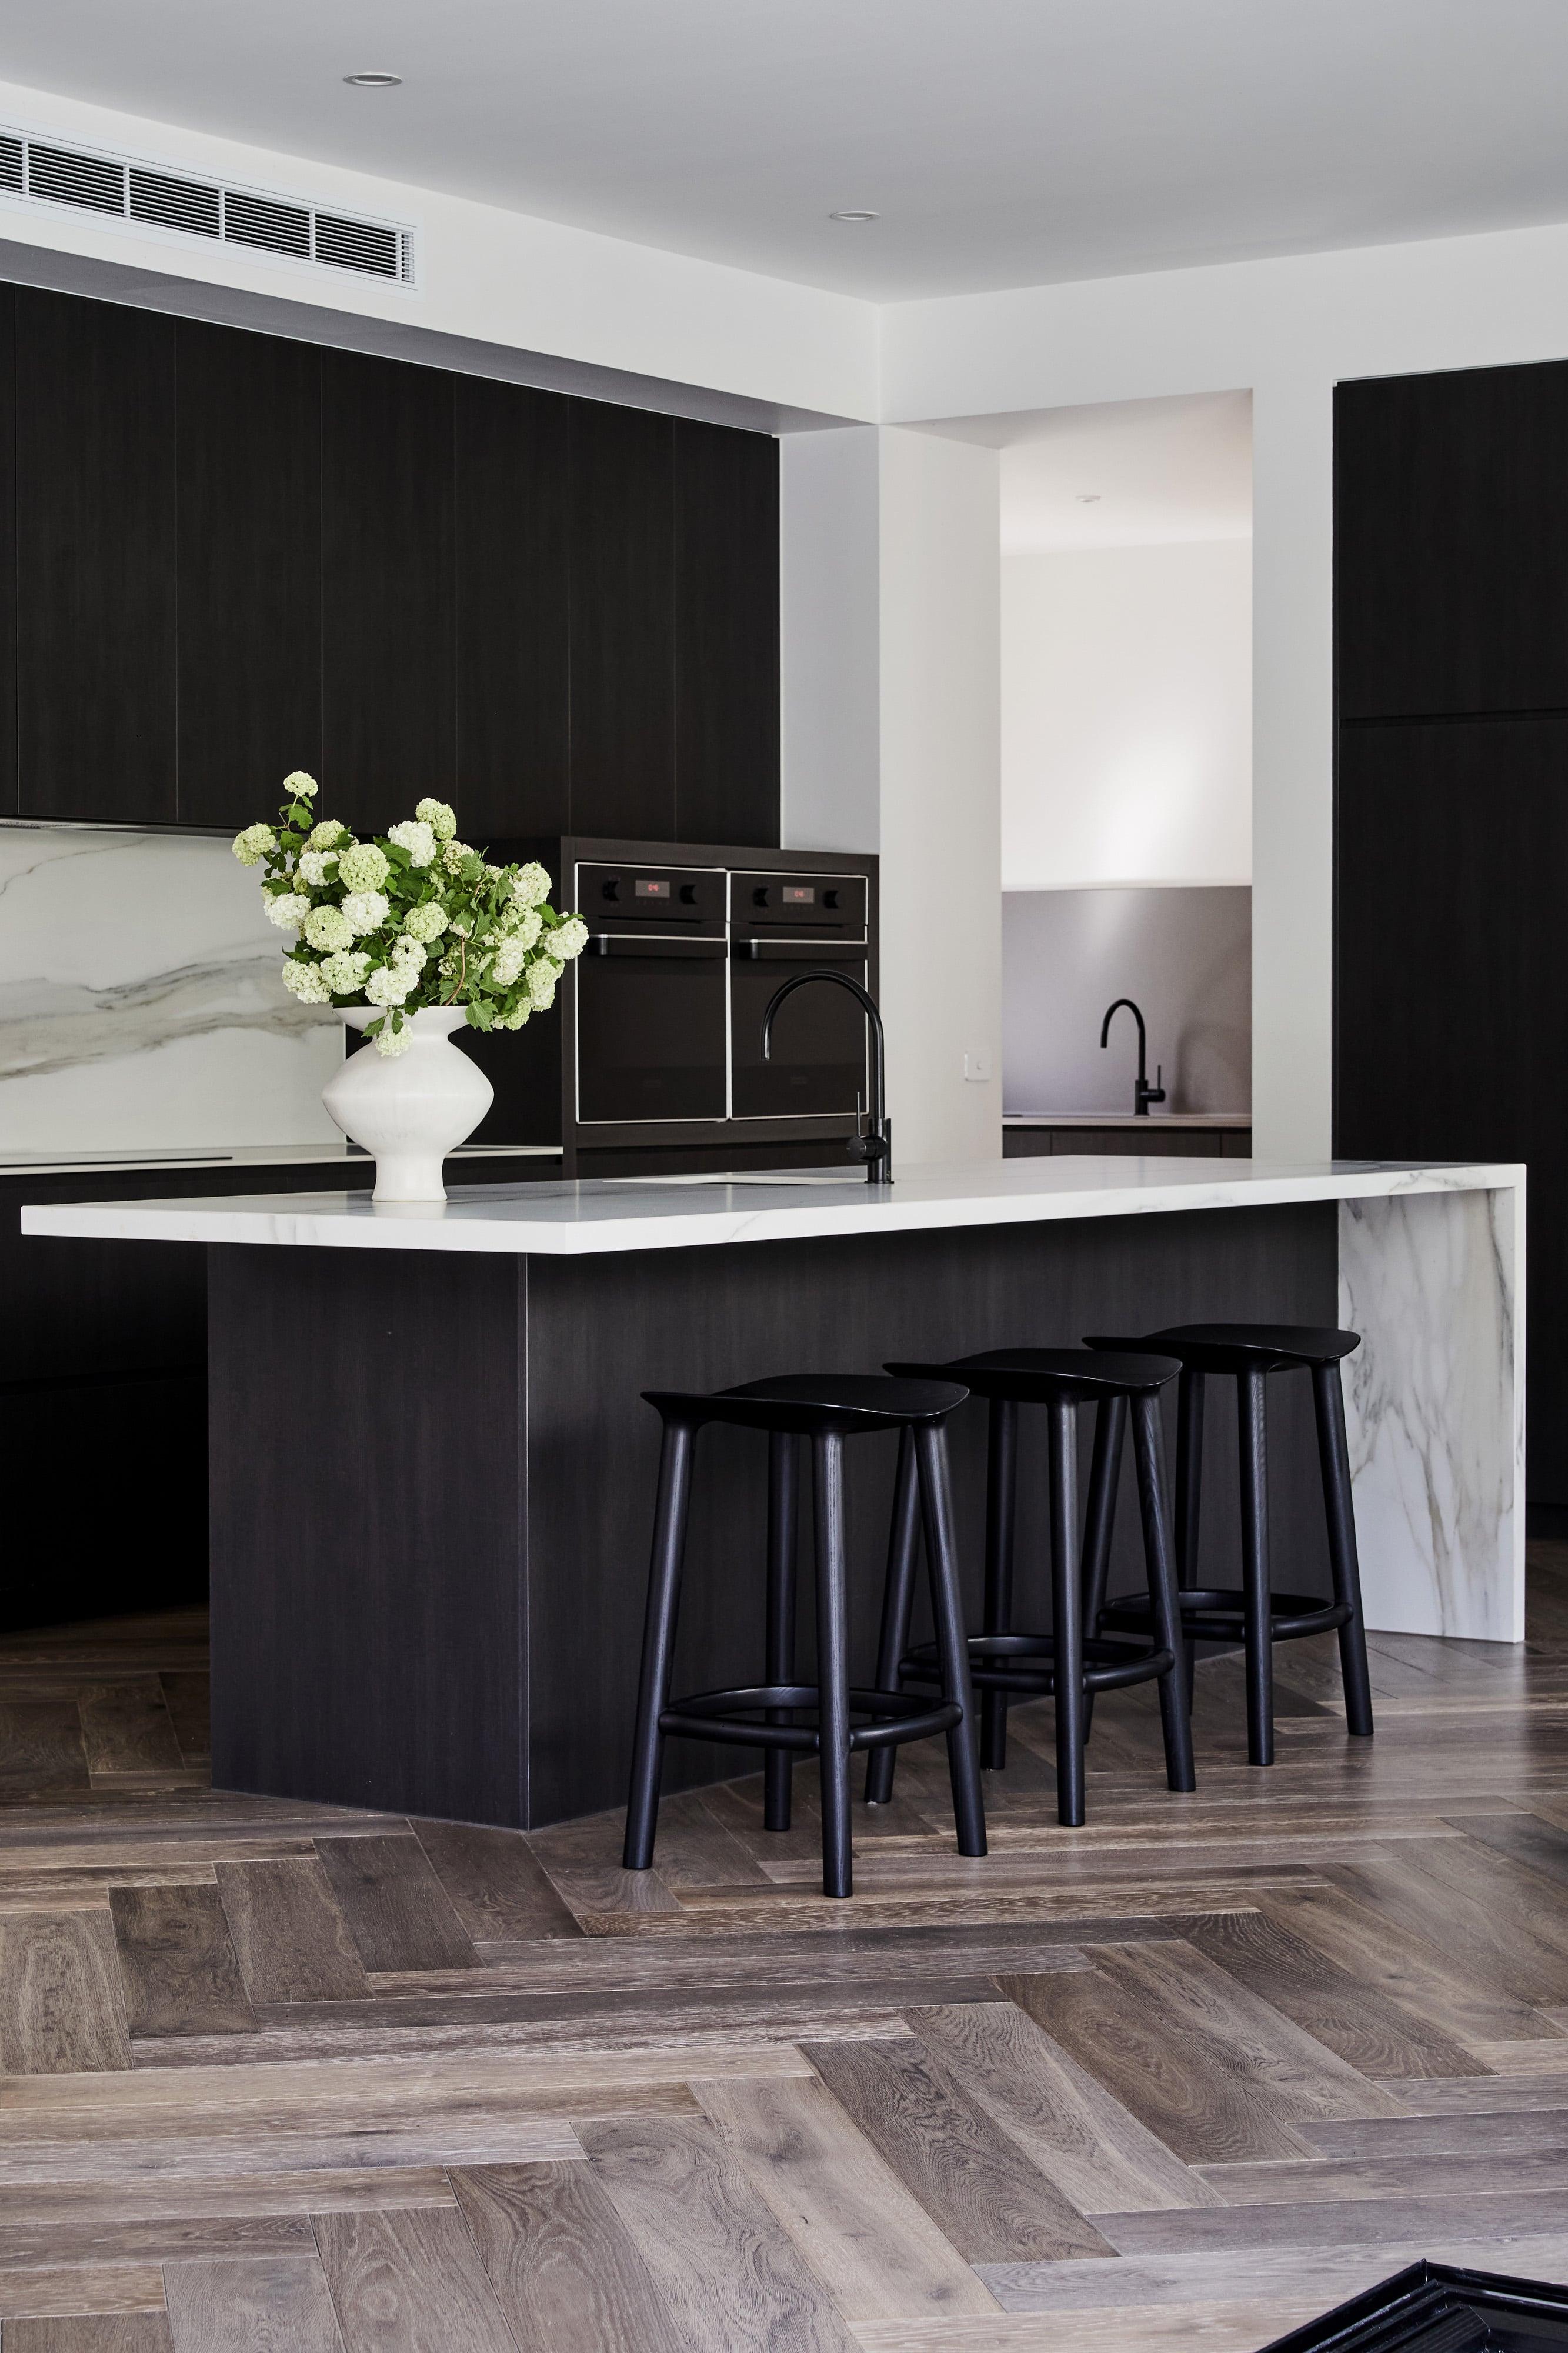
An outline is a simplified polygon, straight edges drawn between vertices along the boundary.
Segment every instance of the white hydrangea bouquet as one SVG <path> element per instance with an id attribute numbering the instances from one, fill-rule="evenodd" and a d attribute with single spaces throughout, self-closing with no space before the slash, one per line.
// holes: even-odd
<path id="1" fill-rule="evenodd" d="M 557 913 L 550 905 L 551 877 L 539 863 L 497 866 L 458 838 L 454 810 L 431 797 L 419 801 L 415 817 L 364 842 L 339 822 L 312 818 L 318 785 L 298 770 L 285 778 L 279 825 L 256 824 L 238 834 L 232 848 L 241 864 L 264 867 L 261 883 L 269 921 L 296 937 L 282 964 L 284 985 L 304 1004 L 380 1009 L 363 1029 L 383 1057 L 401 1054 L 412 1040 L 408 1016 L 424 1008 L 463 1008 L 468 1024 L 479 1031 L 521 1029 L 531 1014 L 550 1008 L 563 965 L 581 953 L 589 934 L 579 915 Z"/>

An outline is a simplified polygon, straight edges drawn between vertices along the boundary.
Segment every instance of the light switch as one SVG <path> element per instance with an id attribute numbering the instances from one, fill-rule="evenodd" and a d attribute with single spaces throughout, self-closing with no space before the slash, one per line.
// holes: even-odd
<path id="1" fill-rule="evenodd" d="M 990 1051 L 967 1051 L 963 1058 L 963 1074 L 966 1081 L 980 1082 L 989 1082 L 994 1075 L 994 1058 Z"/>

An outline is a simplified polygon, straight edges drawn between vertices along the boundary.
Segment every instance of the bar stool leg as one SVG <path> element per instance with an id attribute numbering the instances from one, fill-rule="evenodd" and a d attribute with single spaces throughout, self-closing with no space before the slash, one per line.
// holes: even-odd
<path id="1" fill-rule="evenodd" d="M 1274 1760 L 1273 1690 L 1267 1491 L 1267 1449 L 1265 1407 L 1265 1373 L 1250 1369 L 1237 1375 L 1240 1470 L 1243 1588 L 1249 1762 L 1255 1766 L 1270 1766 Z"/>
<path id="2" fill-rule="evenodd" d="M 1335 1602 L 1348 1606 L 1352 1613 L 1338 1632 L 1348 1732 L 1356 1736 L 1371 1736 L 1374 1729 L 1352 1495 L 1341 1368 L 1338 1363 L 1314 1366 L 1311 1374 Z"/>
<path id="3" fill-rule="evenodd" d="M 1091 1640 L 1098 1634 L 1106 1597 L 1117 1491 L 1127 1415 L 1126 1397 L 1110 1396 L 1098 1402 L 1085 1529 L 1083 1571 L 1085 1635 Z M 1092 1732 L 1094 1696 L 1092 1689 L 1085 1694 L 1083 1716 L 1085 1742 Z"/>
<path id="4" fill-rule="evenodd" d="M 816 1559 L 819 1758 L 823 1827 L 824 1893 L 830 1897 L 848 1897 L 852 1891 L 851 1836 L 849 1798 L 850 1733 L 848 1691 L 847 1589 L 842 1466 L 843 1438 L 836 1431 L 817 1434 L 813 1440 Z"/>
<path id="5" fill-rule="evenodd" d="M 1205 1376 L 1201 1372 L 1183 1367 L 1178 1387 L 1178 1446 L 1175 1504 L 1175 1546 L 1178 1587 L 1190 1589 L 1199 1585 L 1200 1521 Z M 1190 1716 L 1193 1702 L 1196 1643 L 1184 1636 L 1182 1656 L 1186 1704 Z"/>
<path id="6" fill-rule="evenodd" d="M 1133 1400 L 1134 1442 L 1148 1585 L 1157 1642 L 1172 1653 L 1173 1666 L 1159 1678 L 1159 1695 L 1169 1787 L 1175 1791 L 1192 1792 L 1195 1785 L 1187 1688 L 1182 1662 L 1183 1640 L 1174 1575 L 1166 1535 L 1162 1428 L 1158 1398 L 1150 1394 Z"/>
<path id="7" fill-rule="evenodd" d="M 942 1427 L 923 1426 L 914 1433 L 926 1529 L 926 1549 L 944 1698 L 957 1700 L 963 1711 L 960 1720 L 946 1735 L 958 1850 L 963 1856 L 981 1857 L 987 1852 L 983 1794 L 967 1645 L 958 1577 L 945 1435 Z"/>
<path id="8" fill-rule="evenodd" d="M 795 1677 L 796 1562 L 798 1440 L 793 1433 L 774 1432 L 770 1435 L 765 1677 L 770 1685 L 793 1684 Z M 764 1752 L 764 1829 L 785 1832 L 791 1825 L 793 1751 L 780 1747 Z M 768 1710 L 767 1723 L 784 1725 L 794 1720 L 790 1710 Z"/>
<path id="9" fill-rule="evenodd" d="M 1085 1820 L 1082 1622 L 1082 1598 L 1077 1543 L 1077 1500 L 1076 1406 L 1054 1403 L 1047 1406 L 1053 1606 L 1053 1677 L 1059 1821 L 1066 1826 L 1080 1826 Z"/>
<path id="10" fill-rule="evenodd" d="M 908 1648 L 920 1521 L 920 1496 L 912 1432 L 908 1426 L 900 1430 L 875 1687 L 888 1693 L 897 1689 L 899 1665 Z M 897 1749 L 892 1744 L 868 1750 L 865 1795 L 867 1803 L 886 1804 L 891 1800 Z"/>
<path id="11" fill-rule="evenodd" d="M 668 1703 L 689 1495 L 694 1427 L 673 1420 L 665 1424 L 656 1510 L 631 1778 L 623 1854 L 624 1868 L 636 1871 L 650 1868 L 655 1841 L 663 1742 L 658 1722 Z"/>
<path id="12" fill-rule="evenodd" d="M 989 1404 L 984 1629 L 987 1635 L 1011 1632 L 1016 1507 L 1017 1408 L 1014 1400 L 994 1398 Z M 1001 1689 L 985 1689 L 981 1697 L 981 1759 L 985 1769 L 1001 1770 L 1005 1765 L 1009 1694 Z"/>

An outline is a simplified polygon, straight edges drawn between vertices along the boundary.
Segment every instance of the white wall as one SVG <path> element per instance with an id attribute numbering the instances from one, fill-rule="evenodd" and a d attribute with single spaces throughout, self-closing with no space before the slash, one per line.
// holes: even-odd
<path id="1" fill-rule="evenodd" d="M 889 1092 L 897 1160 L 994 1159 L 1000 1155 L 1001 923 L 999 748 L 999 464 L 996 451 L 923 434 L 852 429 L 786 439 L 782 466 L 784 842 L 790 846 L 878 850 L 881 859 L 881 1004 L 888 1029 Z M 965 1079 L 965 1057 L 990 1069 L 988 1080 Z"/>
<path id="2" fill-rule="evenodd" d="M 1247 883 L 1251 870 L 1251 550 L 1246 540 L 1005 555 L 1002 562 L 1002 878 L 1005 891 L 1031 892 L 1138 884 L 1203 885 Z"/>
<path id="3" fill-rule="evenodd" d="M 1552 227 L 891 306 L 882 313 L 884 416 L 895 420 L 972 418 L 1055 406 L 1251 386 L 1254 395 L 1254 1109 L 1258 1152 L 1304 1158 L 1330 1149 L 1331 1053 L 1331 398 L 1340 378 L 1531 362 L 1568 356 L 1568 227 Z"/>
<path id="4" fill-rule="evenodd" d="M 395 334 L 422 332 L 561 357 L 634 375 L 704 385 L 780 406 L 848 417 L 874 417 L 877 406 L 876 311 L 869 303 L 554 223 L 9 83 L 0 83 L 0 121 L 363 213 L 414 222 L 419 234 L 420 285 L 411 290 L 219 245 L 96 221 L 88 213 L 0 199 L 0 237 L 39 253 L 80 258 L 187 282 L 195 298 L 182 307 L 225 316 L 222 302 L 203 303 L 201 289 L 232 289 L 300 311 L 302 321 L 283 330 L 309 335 L 311 311 L 386 322 Z"/>

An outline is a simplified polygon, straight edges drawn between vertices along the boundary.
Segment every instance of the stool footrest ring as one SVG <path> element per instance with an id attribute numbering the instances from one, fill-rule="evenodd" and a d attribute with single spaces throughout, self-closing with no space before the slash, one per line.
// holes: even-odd
<path id="1" fill-rule="evenodd" d="M 1196 1639 L 1240 1640 L 1246 1627 L 1244 1595 L 1236 1588 L 1182 1588 L 1177 1595 L 1184 1634 Z M 1325 1603 L 1310 1597 L 1275 1593 L 1271 1596 L 1268 1631 L 1269 1641 L 1300 1639 L 1339 1629 L 1349 1621 L 1353 1612 L 1348 1603 Z M 1131 1631 L 1145 1630 L 1152 1621 L 1147 1603 L 1136 1599 L 1106 1605 L 1101 1623 Z"/>
<path id="2" fill-rule="evenodd" d="M 1050 1634 L 1020 1633 L 970 1636 L 968 1643 L 972 1683 L 976 1687 L 1048 1695 L 1055 1687 L 1055 1640 Z M 1092 1637 L 1083 1642 L 1083 1689 L 1092 1692 L 1128 1687 L 1168 1672 L 1174 1662 L 1171 1651 Z M 934 1644 L 920 1644 L 900 1662 L 900 1678 L 921 1683 L 940 1680 Z"/>
<path id="3" fill-rule="evenodd" d="M 817 1754 L 820 1743 L 817 1725 L 752 1720 L 772 1712 L 816 1714 L 820 1700 L 816 1685 L 778 1685 L 735 1688 L 690 1695 L 671 1702 L 658 1718 L 661 1733 L 718 1743 Z M 963 1709 L 955 1700 L 931 1703 L 906 1694 L 852 1687 L 847 1694 L 851 1713 L 870 1717 L 870 1722 L 850 1726 L 850 1750 L 892 1745 L 951 1730 L 963 1721 Z"/>

